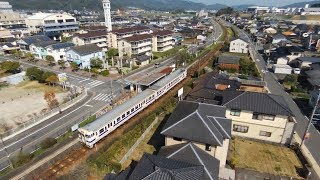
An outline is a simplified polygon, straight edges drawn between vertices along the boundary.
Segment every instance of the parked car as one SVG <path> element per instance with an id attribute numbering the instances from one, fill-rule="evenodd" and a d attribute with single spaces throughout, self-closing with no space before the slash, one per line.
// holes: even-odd
<path id="1" fill-rule="evenodd" d="M 301 72 L 302 71 L 298 68 L 294 68 L 293 71 L 294 74 L 300 74 Z"/>

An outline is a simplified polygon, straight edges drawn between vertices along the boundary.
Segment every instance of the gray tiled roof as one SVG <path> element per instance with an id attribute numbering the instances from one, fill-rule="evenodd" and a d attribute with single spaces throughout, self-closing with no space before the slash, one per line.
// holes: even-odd
<path id="1" fill-rule="evenodd" d="M 161 155 L 171 159 L 177 160 L 203 166 L 204 170 L 204 179 L 214 179 L 214 180 L 218 179 L 219 171 L 219 167 L 220 161 L 212 156 L 192 143 L 182 143 L 184 144 L 180 144 L 171 146 L 162 147 L 157 155 Z"/>
<path id="2" fill-rule="evenodd" d="M 76 46 L 69 48 L 74 51 L 80 55 L 85 56 L 83 55 L 88 55 L 94 53 L 103 51 L 101 50 L 103 49 L 99 47 L 95 44 L 86 44 L 88 45 Z"/>
<path id="3" fill-rule="evenodd" d="M 208 144 L 216 146 L 221 146 L 224 139 L 229 139 L 231 136 L 231 120 L 225 118 L 225 113 L 226 109 L 225 107 L 208 104 L 199 103 L 195 102 L 184 101 L 180 101 L 176 108 L 169 118 L 167 122 L 162 130 L 161 134 L 172 137 L 181 138 L 185 140 L 188 140 L 205 144 Z M 226 121 L 222 124 L 221 121 Z"/>
<path id="4" fill-rule="evenodd" d="M 47 41 L 49 41 L 53 40 L 48 37 L 43 35 L 33 35 L 35 36 L 31 36 L 23 38 L 22 39 L 26 44 L 30 45 L 36 43 Z"/>
<path id="5" fill-rule="evenodd" d="M 200 165 L 195 165 L 191 163 L 167 158 L 163 156 L 157 156 L 149 154 L 144 154 L 134 169 L 131 174 L 128 174 L 127 179 L 132 180 L 153 179 L 151 180 L 170 180 L 174 179 L 179 180 L 186 180 L 203 179 L 204 173 L 204 168 Z"/>
<path id="6" fill-rule="evenodd" d="M 283 97 L 275 95 L 264 93 L 249 92 L 245 92 L 240 95 L 236 97 L 232 100 L 224 104 L 223 105 L 231 109 L 235 109 L 251 111 L 261 113 L 273 115 L 278 115 L 293 116 L 292 112 L 291 111 Z"/>

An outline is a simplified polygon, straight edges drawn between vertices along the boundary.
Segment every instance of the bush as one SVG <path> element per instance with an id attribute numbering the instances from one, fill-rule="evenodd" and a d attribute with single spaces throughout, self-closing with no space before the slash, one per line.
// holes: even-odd
<path id="1" fill-rule="evenodd" d="M 44 149 L 47 149 L 54 146 L 57 142 L 58 141 L 54 138 L 48 138 L 44 139 L 40 144 L 40 147 Z"/>
<path id="2" fill-rule="evenodd" d="M 27 154 L 20 152 L 22 153 L 19 153 L 15 161 L 14 162 L 13 166 L 15 167 L 15 168 L 23 165 L 31 161 L 33 157 L 33 155 L 31 154 Z"/>
<path id="3" fill-rule="evenodd" d="M 109 71 L 108 70 L 104 70 L 100 72 L 100 75 L 104 76 L 108 76 L 109 75 Z"/>

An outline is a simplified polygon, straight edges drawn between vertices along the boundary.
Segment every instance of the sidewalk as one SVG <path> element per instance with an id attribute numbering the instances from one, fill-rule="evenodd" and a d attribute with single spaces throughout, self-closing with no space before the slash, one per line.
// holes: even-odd
<path id="1" fill-rule="evenodd" d="M 46 163 L 52 159 L 57 156 L 61 153 L 78 143 L 79 143 L 79 140 L 77 138 L 68 144 L 59 149 L 52 154 L 44 158 L 35 164 L 31 166 L 20 174 L 12 178 L 14 180 L 22 179 L 30 173 Z"/>

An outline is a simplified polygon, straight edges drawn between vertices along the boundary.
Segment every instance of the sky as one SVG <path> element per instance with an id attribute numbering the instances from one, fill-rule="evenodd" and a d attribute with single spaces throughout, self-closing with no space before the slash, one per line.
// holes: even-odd
<path id="1" fill-rule="evenodd" d="M 250 4 L 254 5 L 269 6 L 281 6 L 295 3 L 300 2 L 315 1 L 313 0 L 191 0 L 191 1 L 204 3 L 205 4 L 211 4 L 218 3 L 231 6 L 236 5 Z"/>

